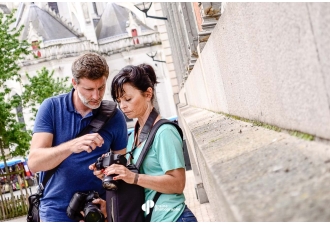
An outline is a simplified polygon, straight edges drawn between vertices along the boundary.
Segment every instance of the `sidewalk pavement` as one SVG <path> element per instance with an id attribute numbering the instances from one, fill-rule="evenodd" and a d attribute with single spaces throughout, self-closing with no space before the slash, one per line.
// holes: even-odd
<path id="1" fill-rule="evenodd" d="M 190 170 L 186 172 L 186 185 L 184 191 L 184 192 L 186 199 L 186 203 L 187 205 L 194 214 L 199 222 L 215 222 L 214 216 L 210 207 L 210 203 L 208 203 L 200 204 L 197 199 L 196 196 L 194 184 L 194 177 L 193 172 L 194 171 Z M 13 219 L 4 221 L 5 222 L 26 222 L 26 216 L 21 216 L 23 217 L 18 217 Z"/>

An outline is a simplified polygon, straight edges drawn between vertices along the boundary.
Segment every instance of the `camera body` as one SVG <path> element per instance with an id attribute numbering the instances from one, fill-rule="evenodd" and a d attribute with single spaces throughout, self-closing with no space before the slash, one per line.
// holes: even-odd
<path id="1" fill-rule="evenodd" d="M 119 164 L 125 166 L 127 165 L 127 160 L 125 156 L 126 155 L 116 154 L 109 152 L 103 157 L 99 157 L 96 162 L 95 165 L 95 166 L 97 170 L 101 170 L 104 169 L 113 164 Z M 113 190 L 117 190 L 118 188 L 118 181 L 113 180 L 113 177 L 117 175 L 108 175 L 110 176 L 105 176 L 102 181 L 102 184 L 105 189 Z"/>
<path id="2" fill-rule="evenodd" d="M 73 196 L 67 208 L 67 214 L 70 219 L 77 221 L 83 220 L 86 222 L 104 222 L 105 218 L 98 205 L 92 203 L 93 200 L 99 198 L 99 194 L 95 191 L 91 191 L 87 193 L 81 192 L 76 192 Z M 80 211 L 84 211 L 84 216 L 81 215 Z"/>

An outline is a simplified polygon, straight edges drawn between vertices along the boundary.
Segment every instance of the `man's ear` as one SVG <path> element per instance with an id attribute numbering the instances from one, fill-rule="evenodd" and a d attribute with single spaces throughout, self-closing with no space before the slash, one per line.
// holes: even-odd
<path id="1" fill-rule="evenodd" d="M 75 79 L 76 78 L 72 78 L 72 84 L 75 89 L 76 89 L 77 83 Z"/>

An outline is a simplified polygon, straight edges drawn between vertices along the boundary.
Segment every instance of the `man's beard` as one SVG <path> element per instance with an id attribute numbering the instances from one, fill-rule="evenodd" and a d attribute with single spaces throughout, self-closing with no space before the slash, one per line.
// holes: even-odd
<path id="1" fill-rule="evenodd" d="M 77 90 L 78 96 L 82 103 L 87 107 L 91 109 L 96 109 L 100 107 L 101 103 L 101 101 L 99 101 L 99 104 L 95 106 L 96 105 L 90 105 L 89 102 L 91 101 L 89 101 L 82 95 L 81 94 L 77 88 Z"/>

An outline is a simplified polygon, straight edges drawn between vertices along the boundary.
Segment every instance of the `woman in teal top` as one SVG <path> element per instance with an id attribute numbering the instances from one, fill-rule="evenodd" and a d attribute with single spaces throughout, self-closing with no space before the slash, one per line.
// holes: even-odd
<path id="1" fill-rule="evenodd" d="M 162 193 L 156 203 L 151 218 L 151 222 L 163 221 L 172 222 L 197 222 L 196 218 L 190 210 L 185 204 L 185 198 L 183 192 L 185 185 L 185 165 L 182 147 L 182 140 L 176 128 L 168 123 L 160 127 L 157 132 L 151 148 L 149 150 L 140 170 L 140 174 L 133 173 L 125 167 L 118 164 L 114 164 L 104 170 L 105 175 L 118 174 L 112 179 L 117 180 L 122 180 L 128 183 L 139 185 L 145 188 L 145 201 L 152 200 L 157 192 Z M 118 102 L 123 113 L 130 119 L 137 118 L 137 131 L 131 134 L 128 141 L 127 152 L 136 147 L 133 153 L 133 164 L 137 160 L 146 141 L 139 142 L 140 133 L 150 114 L 153 109 L 153 102 L 155 91 L 154 87 L 158 82 L 154 70 L 150 65 L 143 64 L 138 66 L 126 66 L 115 76 L 112 82 L 111 93 L 114 100 Z M 162 117 L 158 115 L 154 124 Z"/>

